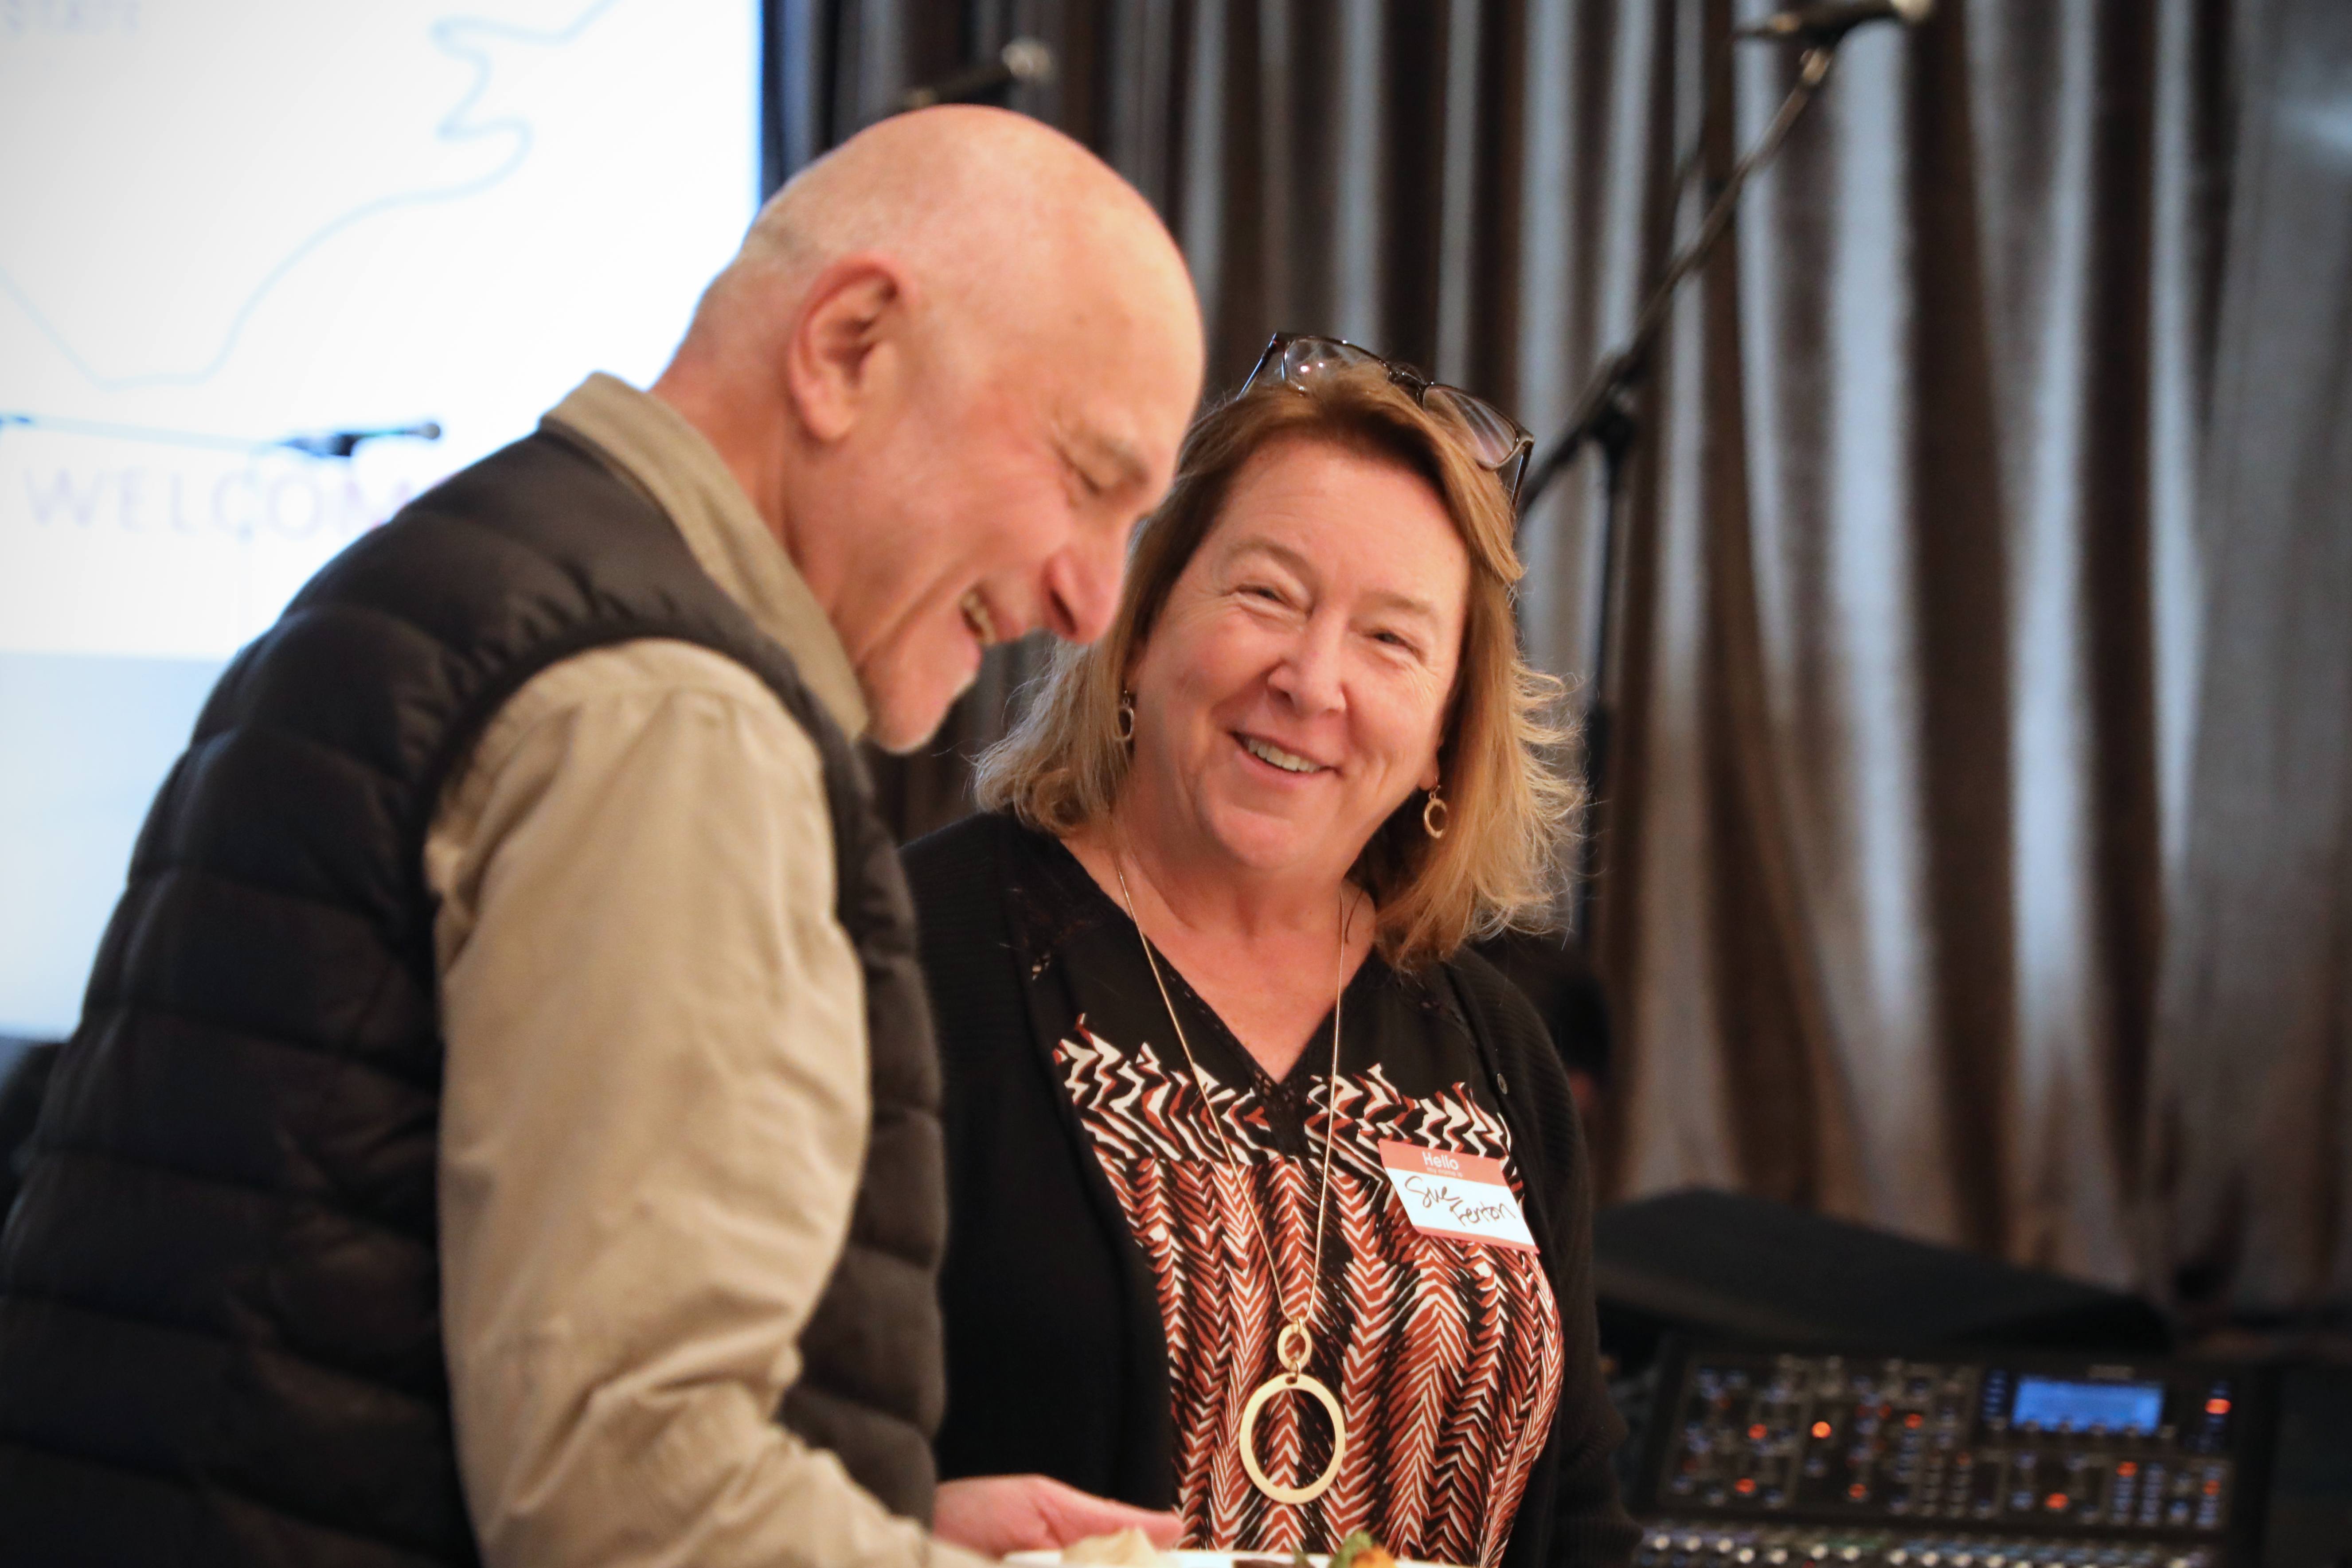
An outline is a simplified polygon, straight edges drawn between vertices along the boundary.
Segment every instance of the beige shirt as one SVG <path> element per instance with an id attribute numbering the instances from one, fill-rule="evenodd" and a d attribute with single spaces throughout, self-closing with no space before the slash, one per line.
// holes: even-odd
<path id="1" fill-rule="evenodd" d="M 834 917 L 833 843 L 816 747 L 758 677 L 723 656 L 680 642 L 646 640 L 585 653 L 546 669 L 501 707 L 445 797 L 426 843 L 447 1047 L 438 1169 L 444 1324 L 460 1464 L 471 1516 L 489 1567 L 979 1563 L 883 1509 L 826 1451 L 810 1448 L 772 1418 L 802 1366 L 796 1343 L 845 1239 L 870 1119 L 862 984 L 854 946 Z M 867 717 L 853 669 L 813 595 L 712 447 L 668 405 L 600 374 L 568 396 L 547 418 L 600 450 L 672 517 L 701 567 L 793 655 L 812 695 L 854 736 Z"/>

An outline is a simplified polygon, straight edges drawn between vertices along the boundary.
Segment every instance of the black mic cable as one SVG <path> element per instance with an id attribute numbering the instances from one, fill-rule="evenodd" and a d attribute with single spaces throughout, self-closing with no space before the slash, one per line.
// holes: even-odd
<path id="1" fill-rule="evenodd" d="M 404 427 L 350 428 L 286 437 L 273 444 L 316 458 L 350 459 L 360 445 L 369 441 L 395 438 L 430 442 L 440 440 L 444 431 L 436 421 L 425 421 Z"/>

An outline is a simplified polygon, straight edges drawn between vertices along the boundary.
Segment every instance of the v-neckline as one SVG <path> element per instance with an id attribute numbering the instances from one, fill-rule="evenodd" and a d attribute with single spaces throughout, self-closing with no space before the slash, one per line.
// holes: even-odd
<path id="1" fill-rule="evenodd" d="M 1262 1103 L 1275 1097 L 1297 1103 L 1302 1123 L 1314 1082 L 1328 1073 L 1333 1009 L 1327 1005 L 1289 1070 L 1278 1080 L 1264 1067 L 1162 946 L 1150 940 L 1116 897 L 1107 892 L 1065 841 L 1048 835 L 1045 836 L 1060 860 L 1060 870 L 1089 896 L 1098 915 L 1108 920 L 1127 940 L 1149 942 L 1173 994 L 1180 993 L 1190 1004 L 1192 1014 L 1213 1026 L 1212 1039 L 1223 1061 L 1203 1063 L 1223 1083 L 1246 1082 Z M 1353 1003 L 1379 967 L 1377 948 L 1368 949 L 1341 990 L 1343 1003 Z M 1343 1072 L 1347 1042 L 1340 1040 Z M 1196 1051 L 1203 1041 L 1193 1041 Z"/>

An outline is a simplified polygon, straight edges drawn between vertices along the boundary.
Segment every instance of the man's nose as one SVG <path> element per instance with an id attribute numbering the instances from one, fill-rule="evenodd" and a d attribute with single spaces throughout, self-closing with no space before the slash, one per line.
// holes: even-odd
<path id="1" fill-rule="evenodd" d="M 1047 628 L 1063 640 L 1082 643 L 1095 642 L 1108 627 L 1118 604 L 1126 557 L 1124 530 L 1104 529 L 1100 538 L 1074 544 L 1049 562 L 1045 576 L 1045 613 Z"/>

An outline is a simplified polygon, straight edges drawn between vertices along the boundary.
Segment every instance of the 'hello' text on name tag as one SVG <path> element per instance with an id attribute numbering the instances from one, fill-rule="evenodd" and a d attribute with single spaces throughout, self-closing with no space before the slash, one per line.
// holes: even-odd
<path id="1" fill-rule="evenodd" d="M 1531 1251 L 1538 1249 L 1499 1160 L 1383 1139 L 1380 1145 L 1384 1170 L 1414 1227 L 1426 1234 Z"/>

